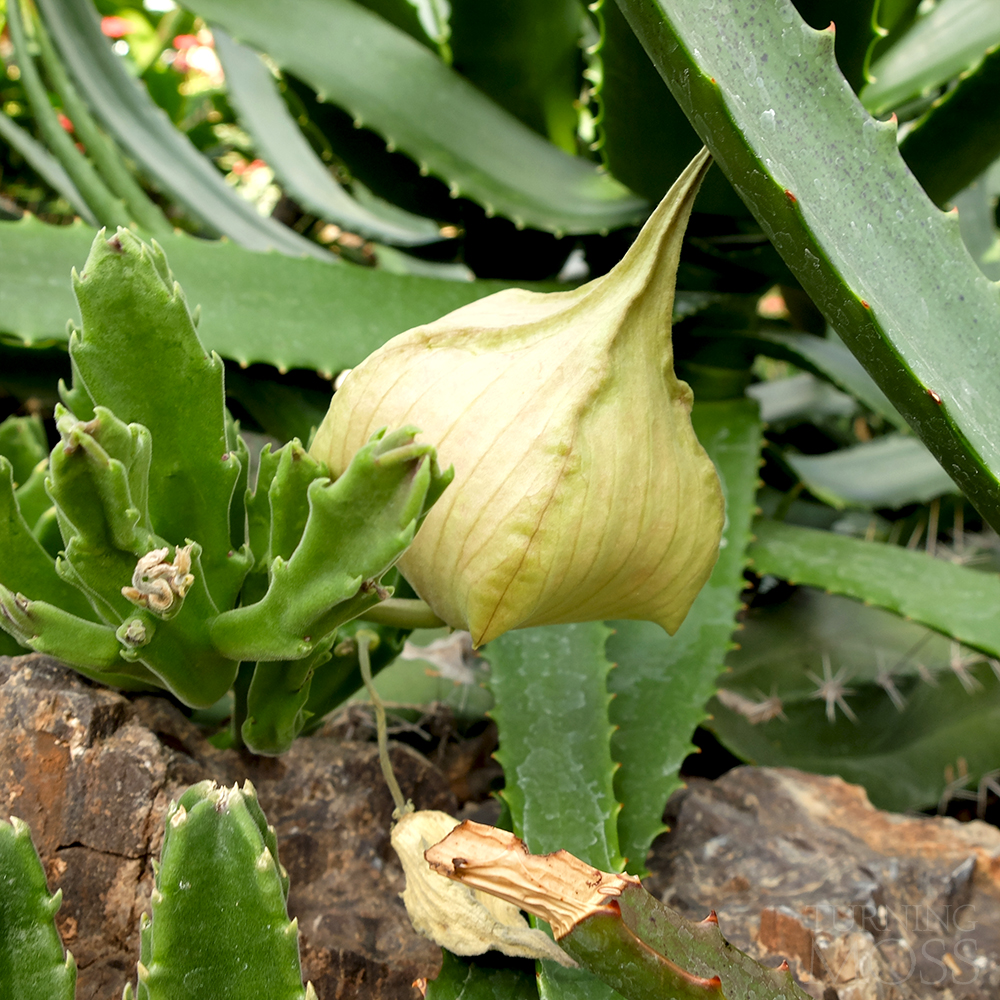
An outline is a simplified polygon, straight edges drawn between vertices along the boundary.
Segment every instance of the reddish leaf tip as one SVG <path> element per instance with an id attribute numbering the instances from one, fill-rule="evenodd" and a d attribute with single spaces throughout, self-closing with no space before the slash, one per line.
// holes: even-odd
<path id="1" fill-rule="evenodd" d="M 790 968 L 786 959 L 783 959 L 781 965 L 777 967 L 777 971 L 782 972 L 789 972 Z"/>
<path id="2" fill-rule="evenodd" d="M 940 406 L 943 402 L 941 396 L 935 391 L 931 389 L 927 389 L 927 393 L 930 397 L 934 403 Z"/>
<path id="3" fill-rule="evenodd" d="M 712 909 L 707 917 L 700 922 L 700 926 L 713 925 L 717 927 L 719 923 L 716 911 Z"/>
<path id="4" fill-rule="evenodd" d="M 862 299 L 860 301 L 862 306 L 867 310 L 870 310 L 870 305 L 866 300 Z"/>
<path id="5" fill-rule="evenodd" d="M 789 189 L 785 189 L 784 193 L 791 203 L 795 204 L 797 202 L 797 198 Z"/>

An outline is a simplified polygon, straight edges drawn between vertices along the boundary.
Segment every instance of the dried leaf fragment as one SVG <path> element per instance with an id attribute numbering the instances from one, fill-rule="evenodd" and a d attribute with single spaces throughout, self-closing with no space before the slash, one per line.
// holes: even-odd
<path id="1" fill-rule="evenodd" d="M 444 812 L 423 810 L 403 815 L 392 829 L 391 842 L 402 864 L 406 878 L 406 888 L 402 897 L 412 924 L 417 931 L 455 954 L 466 956 L 480 955 L 489 950 L 497 950 L 509 956 L 552 960 L 570 968 L 577 963 L 543 932 L 530 927 L 515 905 L 435 874 L 423 854 L 458 825 L 458 821 Z"/>

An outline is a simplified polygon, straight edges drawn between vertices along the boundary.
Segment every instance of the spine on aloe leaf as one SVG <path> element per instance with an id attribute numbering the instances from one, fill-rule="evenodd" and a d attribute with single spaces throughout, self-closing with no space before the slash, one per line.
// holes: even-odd
<path id="1" fill-rule="evenodd" d="M 722 935 L 714 913 L 700 923 L 687 920 L 646 892 L 636 877 L 599 871 L 565 851 L 544 855 L 531 855 L 522 841 L 507 831 L 466 821 L 424 853 L 431 870 L 472 888 L 494 894 L 548 922 L 559 945 L 583 966 L 630 1000 L 750 1000 L 765 996 L 770 1000 L 807 1000 L 807 995 L 796 985 L 786 964 L 776 969 L 763 966 L 730 945 Z"/>

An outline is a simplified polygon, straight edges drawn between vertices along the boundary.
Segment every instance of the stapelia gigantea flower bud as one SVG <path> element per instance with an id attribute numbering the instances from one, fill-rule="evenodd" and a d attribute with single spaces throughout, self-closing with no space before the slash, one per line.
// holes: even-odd
<path id="1" fill-rule="evenodd" d="M 415 424 L 455 469 L 455 481 L 434 507 L 398 565 L 419 594 L 449 625 L 469 629 L 477 647 L 513 628 L 604 619 L 647 619 L 676 632 L 716 561 L 723 521 L 723 500 L 714 467 L 697 440 L 690 421 L 692 390 L 673 373 L 671 318 L 680 247 L 694 197 L 711 160 L 705 150 L 692 161 L 657 208 L 624 258 L 611 272 L 571 291 L 545 294 L 516 289 L 502 291 L 393 338 L 350 373 L 334 398 L 311 450 L 339 476 L 356 450 L 379 428 Z"/>

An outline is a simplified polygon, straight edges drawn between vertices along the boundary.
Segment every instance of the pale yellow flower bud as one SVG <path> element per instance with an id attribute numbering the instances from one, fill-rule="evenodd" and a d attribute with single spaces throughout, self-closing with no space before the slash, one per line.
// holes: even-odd
<path id="1" fill-rule="evenodd" d="M 671 318 L 679 253 L 692 202 L 711 160 L 705 150 L 695 158 L 661 202 L 622 261 L 611 272 L 572 291 L 546 294 L 513 289 L 489 296 L 390 340 L 350 374 L 335 397 L 311 450 L 339 476 L 355 453 L 378 428 L 415 424 L 437 448 L 442 465 L 454 464 L 455 480 L 429 514 L 399 566 L 421 597 L 450 625 L 469 629 L 477 647 L 512 628 L 603 619 L 647 619 L 675 632 L 715 564 L 723 522 L 723 500 L 714 467 L 697 440 L 690 421 L 691 391 L 673 372 Z"/>

